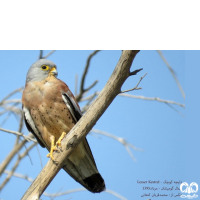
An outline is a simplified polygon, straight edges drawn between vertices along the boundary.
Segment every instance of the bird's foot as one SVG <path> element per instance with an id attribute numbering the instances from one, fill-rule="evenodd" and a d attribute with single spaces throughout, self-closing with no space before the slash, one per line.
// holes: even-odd
<path id="1" fill-rule="evenodd" d="M 48 156 L 46 157 L 50 157 L 53 161 L 55 160 L 53 156 L 53 152 L 57 150 L 57 148 L 55 144 L 54 146 L 55 141 L 55 137 L 53 136 L 50 137 L 51 142 L 51 146 L 50 153 L 46 155 Z"/>
<path id="2" fill-rule="evenodd" d="M 56 143 L 57 147 L 59 147 L 57 146 L 61 147 L 61 142 L 65 136 L 66 134 L 64 131 Z"/>

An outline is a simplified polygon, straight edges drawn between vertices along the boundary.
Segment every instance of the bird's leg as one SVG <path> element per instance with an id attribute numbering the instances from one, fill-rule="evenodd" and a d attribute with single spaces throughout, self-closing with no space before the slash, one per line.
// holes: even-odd
<path id="1" fill-rule="evenodd" d="M 56 145 L 60 147 L 61 147 L 61 142 L 65 136 L 66 134 L 64 131 L 58 140 L 57 139 Z"/>
<path id="2" fill-rule="evenodd" d="M 54 146 L 55 141 L 55 137 L 53 136 L 50 137 L 51 142 L 51 146 L 50 153 L 46 155 L 48 156 L 46 157 L 49 157 L 54 161 L 53 153 L 56 149 L 57 151 L 57 148 L 55 144 Z"/>

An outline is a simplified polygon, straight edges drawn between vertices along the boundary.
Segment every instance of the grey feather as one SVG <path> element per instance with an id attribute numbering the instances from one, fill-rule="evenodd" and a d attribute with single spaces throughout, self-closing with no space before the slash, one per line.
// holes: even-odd
<path id="1" fill-rule="evenodd" d="M 49 70 L 45 71 L 41 70 L 41 66 L 43 65 L 47 65 L 51 68 L 50 69 L 54 67 L 57 68 L 55 64 L 51 61 L 46 59 L 41 59 L 39 60 L 32 65 L 29 69 L 28 74 L 27 72 L 26 83 L 27 83 L 31 81 L 41 81 L 45 79 L 49 74 Z"/>

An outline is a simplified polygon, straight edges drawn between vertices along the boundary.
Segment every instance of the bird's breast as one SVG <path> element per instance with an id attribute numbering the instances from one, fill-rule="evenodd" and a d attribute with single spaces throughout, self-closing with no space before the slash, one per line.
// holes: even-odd
<path id="1" fill-rule="evenodd" d="M 48 139 L 51 135 L 55 136 L 56 140 L 61 136 L 62 132 L 64 132 L 68 133 L 75 123 L 70 112 L 64 102 L 62 98 L 62 92 L 58 84 L 52 82 L 46 81 L 41 82 L 43 83 L 36 82 L 28 87 L 26 87 L 27 90 L 24 99 L 29 102 L 29 109 L 34 122 L 39 131 L 45 139 L 50 140 Z"/>

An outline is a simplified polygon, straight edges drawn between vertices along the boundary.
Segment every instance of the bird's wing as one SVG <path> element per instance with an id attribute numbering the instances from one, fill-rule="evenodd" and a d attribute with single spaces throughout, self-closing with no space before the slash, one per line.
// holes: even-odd
<path id="1" fill-rule="evenodd" d="M 68 92 L 64 92 L 62 93 L 62 97 L 71 114 L 72 115 L 75 122 L 76 122 L 81 118 L 82 114 L 82 113 L 73 95 L 70 91 L 69 89 Z"/>
<path id="2" fill-rule="evenodd" d="M 89 190 L 93 192 L 100 192 L 105 189 L 105 184 L 103 179 L 99 173 L 93 156 L 90 148 L 86 138 L 83 139 L 83 140 L 78 146 L 72 153 L 66 161 L 66 165 L 63 167 L 74 179 L 80 183 Z M 64 92 L 62 93 L 62 97 L 64 101 L 75 121 L 76 122 L 81 118 L 82 114 L 82 113 L 72 93 L 71 93 L 69 89 L 68 92 Z"/>
<path id="3" fill-rule="evenodd" d="M 49 151 L 49 148 L 41 136 L 41 135 L 36 127 L 34 122 L 32 118 L 28 108 L 26 108 L 22 103 L 22 107 L 24 114 L 24 118 L 27 129 L 35 136 L 38 142 L 41 146 L 42 147 L 44 148 L 45 146 Z"/>
<path id="4" fill-rule="evenodd" d="M 62 94 L 62 97 L 69 110 L 75 121 L 76 122 L 82 117 L 82 113 L 73 95 L 70 91 L 69 89 L 69 91 Z M 83 140 L 84 146 L 88 154 L 90 154 L 90 156 L 92 160 L 94 165 L 96 166 L 96 164 L 90 148 L 86 138 Z"/>

